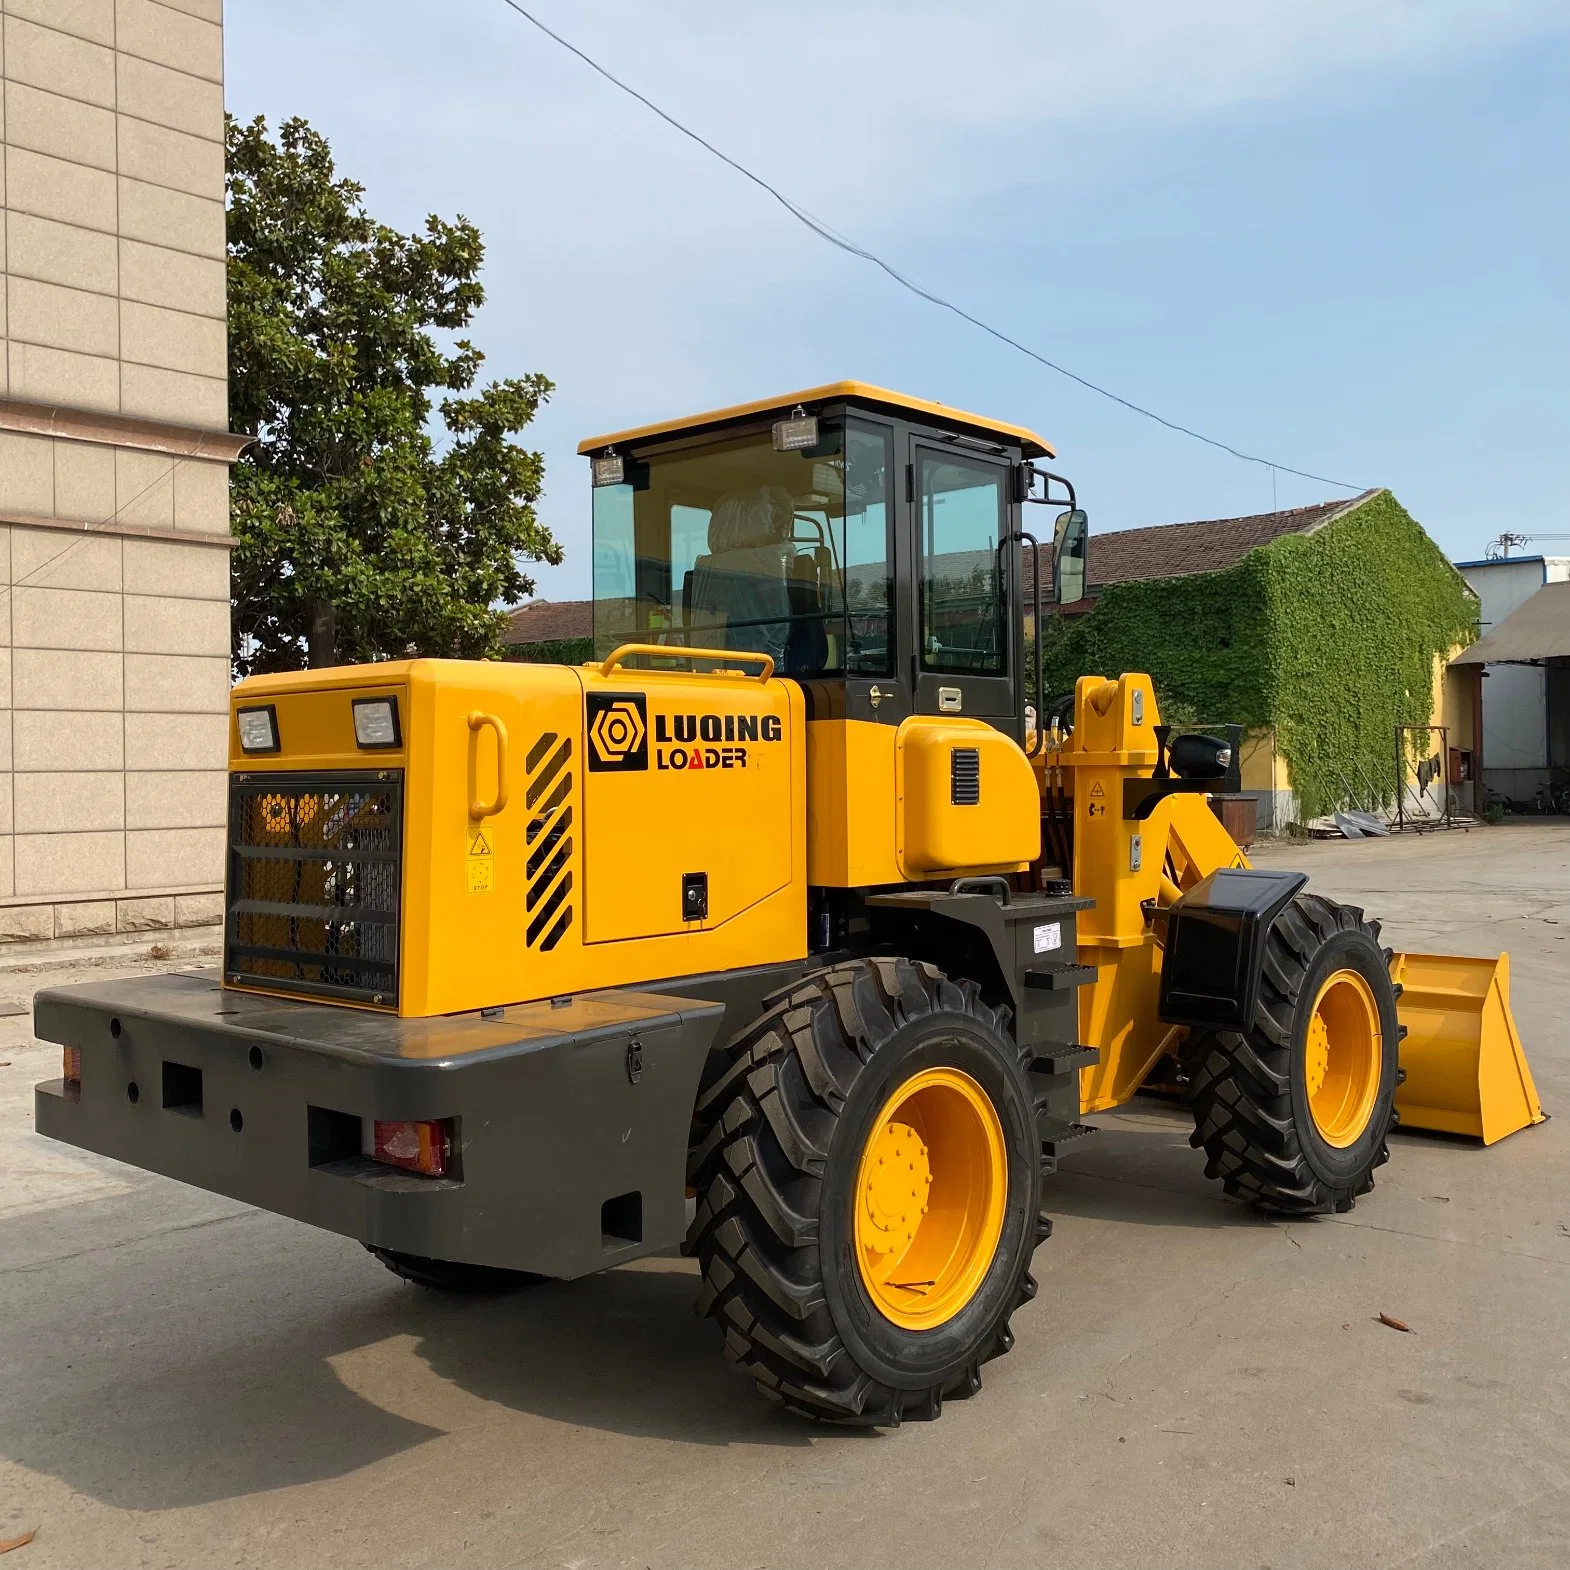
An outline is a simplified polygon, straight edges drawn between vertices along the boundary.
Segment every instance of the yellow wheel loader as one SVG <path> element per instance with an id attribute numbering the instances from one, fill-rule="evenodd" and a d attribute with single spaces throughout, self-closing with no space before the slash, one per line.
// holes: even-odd
<path id="1" fill-rule="evenodd" d="M 1542 1117 L 1511 1017 L 1505 963 L 1389 954 L 1363 913 L 1304 891 L 1302 875 L 1251 869 L 1207 801 L 1238 782 L 1236 748 L 1162 725 L 1150 678 L 1090 676 L 1049 702 L 1028 632 L 1043 610 L 1030 508 L 1051 503 L 1060 601 L 1080 596 L 1086 523 L 1070 484 L 1039 466 L 1051 449 L 1030 431 L 851 381 L 591 440 L 595 661 L 576 667 L 424 659 L 256 677 L 233 690 L 224 967 L 40 992 L 35 1029 L 64 1048 L 62 1077 L 36 1089 L 41 1133 L 356 1238 L 403 1277 L 442 1288 L 573 1278 L 682 1245 L 701 1266 L 698 1305 L 763 1394 L 813 1418 L 891 1426 L 978 1390 L 981 1365 L 1011 1346 L 1010 1316 L 1036 1293 L 1030 1259 L 1050 1231 L 1047 1179 L 1090 1113 L 1127 1103 L 1160 1063 L 1177 1065 L 1209 1170 L 1236 1197 L 1290 1216 L 1345 1210 L 1372 1187 L 1394 1120 L 1493 1139 Z"/>

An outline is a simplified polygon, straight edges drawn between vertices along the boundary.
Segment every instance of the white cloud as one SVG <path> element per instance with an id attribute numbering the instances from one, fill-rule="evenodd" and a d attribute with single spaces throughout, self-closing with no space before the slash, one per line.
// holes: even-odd
<path id="1" fill-rule="evenodd" d="M 489 305 L 479 336 L 500 372 L 543 368 L 563 385 L 541 428 L 551 466 L 553 502 L 569 531 L 582 517 L 570 437 L 859 370 L 857 344 L 816 330 L 804 300 L 861 287 L 850 267 L 743 181 L 609 85 L 496 0 L 444 4 L 230 0 L 227 92 L 235 112 L 304 113 L 332 138 L 344 168 L 368 184 L 374 212 L 406 225 L 428 210 L 467 213 L 487 235 Z M 791 0 L 767 4 L 709 0 L 533 0 L 541 19 L 838 229 L 899 259 L 930 250 L 952 258 L 952 276 L 964 276 L 967 253 L 1009 243 L 1009 235 L 970 233 L 963 216 L 1000 191 L 1049 192 L 1056 182 L 1092 178 L 1101 160 L 1240 106 L 1326 96 L 1348 75 L 1421 71 L 1570 24 L 1563 0 L 1008 0 L 964 6 L 930 0 Z M 552 576 L 552 594 L 584 588 L 580 569 Z"/>

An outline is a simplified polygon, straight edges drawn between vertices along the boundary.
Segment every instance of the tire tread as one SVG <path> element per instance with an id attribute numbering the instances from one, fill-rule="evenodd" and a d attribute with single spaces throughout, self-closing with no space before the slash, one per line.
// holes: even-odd
<path id="1" fill-rule="evenodd" d="M 1196 1126 L 1189 1142 L 1207 1154 L 1206 1176 L 1220 1180 L 1225 1192 L 1266 1212 L 1303 1216 L 1344 1212 L 1373 1187 L 1372 1169 L 1388 1159 L 1387 1134 L 1395 1119 L 1391 1107 L 1368 1169 L 1344 1183 L 1330 1184 L 1314 1173 L 1302 1148 L 1291 1103 L 1291 1057 L 1296 1016 L 1308 970 L 1323 944 L 1340 932 L 1361 932 L 1378 948 L 1378 925 L 1365 919 L 1361 908 L 1338 904 L 1315 894 L 1299 894 L 1277 915 L 1269 931 L 1253 1025 L 1247 1032 L 1216 1030 L 1197 1039 L 1191 1047 L 1191 1106 Z"/>
<path id="2" fill-rule="evenodd" d="M 940 1011 L 968 1016 L 979 1026 L 1008 1035 L 1010 1015 L 985 1003 L 974 983 L 952 981 L 928 963 L 882 957 L 839 964 L 774 993 L 771 1006 L 726 1047 L 730 1061 L 718 1069 L 697 1103 L 689 1173 L 698 1200 L 685 1251 L 697 1255 L 704 1275 L 696 1312 L 720 1323 L 725 1357 L 753 1377 L 761 1393 L 812 1419 L 855 1425 L 897 1426 L 902 1419 L 936 1418 L 945 1399 L 965 1399 L 981 1387 L 980 1364 L 1007 1351 L 1013 1341 L 1007 1317 L 1036 1293 L 1027 1258 L 1007 1310 L 970 1363 L 940 1384 L 924 1390 L 894 1390 L 859 1368 L 832 1324 L 820 1278 L 818 1204 L 831 1134 L 858 1072 L 902 1023 Z M 1027 1070 L 1031 1049 L 1018 1049 L 1021 1069 Z M 1036 1227 L 1032 1244 L 1051 1228 Z"/>

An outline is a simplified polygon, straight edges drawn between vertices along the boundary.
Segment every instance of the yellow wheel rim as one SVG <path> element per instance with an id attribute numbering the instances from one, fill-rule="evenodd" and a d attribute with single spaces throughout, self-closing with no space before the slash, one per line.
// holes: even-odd
<path id="1" fill-rule="evenodd" d="M 875 1306 L 893 1323 L 908 1330 L 930 1330 L 950 1320 L 973 1298 L 993 1261 L 1002 1232 L 1007 1190 L 1007 1154 L 1002 1124 L 992 1102 L 975 1080 L 953 1068 L 932 1068 L 910 1078 L 888 1099 L 875 1121 L 862 1154 L 855 1191 L 855 1245 L 861 1278 Z"/>
<path id="2" fill-rule="evenodd" d="M 1371 986 L 1359 972 L 1345 968 L 1331 974 L 1318 991 L 1310 1018 L 1305 1045 L 1305 1076 L 1308 1106 L 1316 1129 L 1325 1142 L 1340 1149 L 1352 1145 L 1365 1131 L 1378 1097 L 1383 1063 L 1383 1044 L 1378 1006 Z"/>

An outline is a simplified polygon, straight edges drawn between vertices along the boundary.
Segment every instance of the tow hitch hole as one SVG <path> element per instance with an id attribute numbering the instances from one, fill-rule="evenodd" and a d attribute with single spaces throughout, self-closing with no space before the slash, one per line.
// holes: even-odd
<path id="1" fill-rule="evenodd" d="M 237 1134 L 243 1131 L 244 1123 L 243 1116 L 239 1108 L 231 1108 L 229 1115 L 229 1125 L 232 1131 Z"/>
<path id="2" fill-rule="evenodd" d="M 130 1104 L 135 1105 L 139 1099 L 140 1091 L 137 1082 L 132 1081 L 127 1083 L 127 1098 Z"/>
<path id="3" fill-rule="evenodd" d="M 111 1017 L 109 1024 L 109 1031 L 112 1038 L 118 1040 L 122 1034 L 122 1026 L 119 1017 Z"/>
<path id="4" fill-rule="evenodd" d="M 602 1205 L 601 1213 L 602 1247 L 609 1249 L 632 1243 L 641 1243 L 643 1238 L 642 1203 L 641 1191 L 631 1191 L 606 1200 Z"/>
<path id="5" fill-rule="evenodd" d="M 190 1066 L 166 1060 L 162 1063 L 162 1104 L 164 1108 L 194 1117 L 201 1117 L 203 1108 L 202 1070 Z"/>
<path id="6" fill-rule="evenodd" d="M 248 1057 L 249 1065 L 253 1070 L 258 1071 L 262 1070 L 264 1060 L 262 1050 L 257 1046 L 252 1046 L 249 1050 Z"/>
<path id="7" fill-rule="evenodd" d="M 310 1167 L 323 1167 L 341 1161 L 358 1159 L 362 1153 L 362 1120 L 357 1116 L 310 1104 L 307 1108 L 308 1159 Z"/>

